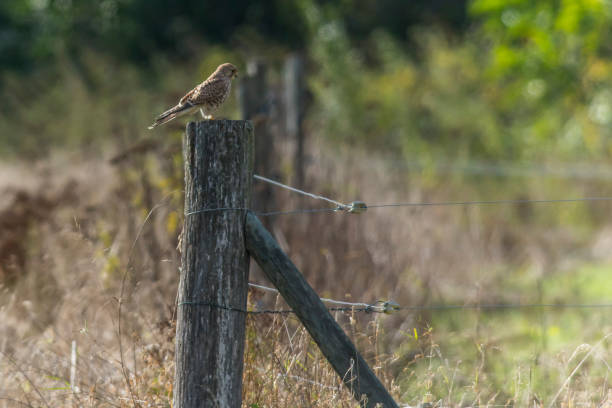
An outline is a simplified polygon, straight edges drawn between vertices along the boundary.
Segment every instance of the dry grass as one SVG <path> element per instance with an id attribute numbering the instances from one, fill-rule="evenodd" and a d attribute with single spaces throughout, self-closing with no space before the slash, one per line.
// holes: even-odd
<path id="1" fill-rule="evenodd" d="M 0 187 L 10 204 L 0 211 L 0 222 L 18 221 L 19 228 L 3 228 L 0 243 L 11 241 L 18 245 L 17 258 L 0 258 L 0 271 L 11 267 L 11 279 L 4 279 L 0 297 L 0 406 L 77 406 L 94 407 L 137 406 L 170 406 L 173 375 L 174 306 L 178 276 L 177 238 L 182 220 L 181 163 L 177 155 L 148 153 L 113 166 L 98 160 L 69 160 L 60 156 L 28 168 L 6 165 L 23 182 L 8 188 L 13 177 L 5 177 Z M 363 215 L 308 215 L 276 217 L 271 228 L 281 244 L 320 295 L 341 299 L 367 301 L 392 298 L 405 306 L 457 301 L 469 303 L 523 300 L 520 293 L 505 293 L 504 279 L 510 268 L 528 268 L 531 277 L 545 276 L 568 260 L 568 249 L 588 248 L 591 240 L 569 234 L 565 227 L 551 228 L 515 221 L 522 208 L 487 209 L 473 208 L 446 208 L 372 209 Z M 432 312 L 402 313 L 391 315 L 336 315 L 398 401 L 408 403 L 431 402 L 437 406 L 499 405 L 544 406 L 552 402 L 564 406 L 610 406 L 607 360 L 611 350 L 607 340 L 588 347 L 579 338 L 552 352 L 542 349 L 532 364 L 495 366 L 510 341 L 487 330 L 487 321 L 476 313 L 457 320 L 454 334 L 437 332 Z M 243 399 L 247 407 L 351 407 L 356 405 L 302 327 L 290 316 L 256 315 L 248 318 Z M 346 202 L 367 197 L 370 202 L 448 200 L 454 192 L 415 173 L 408 178 L 390 167 L 389 161 L 356 151 L 339 151 L 324 147 L 311 151 L 307 188 Z M 280 190 L 275 197 L 280 208 L 303 208 L 314 204 Z M 251 292 L 252 306 L 283 307 L 275 296 Z M 70 385 L 71 342 L 77 342 L 78 355 L 75 385 Z M 549 385 L 541 387 L 533 381 L 535 369 L 548 372 Z M 454 340 L 472 343 L 474 350 L 457 351 Z M 252 269 L 252 280 L 265 283 L 258 270 Z"/>

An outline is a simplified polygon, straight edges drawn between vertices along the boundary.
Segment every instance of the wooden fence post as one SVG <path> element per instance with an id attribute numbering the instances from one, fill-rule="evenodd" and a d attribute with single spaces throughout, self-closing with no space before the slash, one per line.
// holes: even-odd
<path id="1" fill-rule="evenodd" d="M 242 119 L 252 121 L 256 135 L 255 146 L 255 173 L 270 177 L 274 177 L 278 169 L 278 158 L 275 153 L 276 149 L 274 141 L 274 136 L 270 128 L 271 105 L 267 71 L 267 65 L 263 62 L 255 59 L 248 62 L 247 67 L 247 73 L 240 80 L 238 91 L 239 102 Z M 252 200 L 254 208 L 274 208 L 274 192 L 270 185 L 258 183 L 254 188 Z"/>
<path id="2" fill-rule="evenodd" d="M 246 246 L 249 253 L 257 262 L 268 278 L 276 287 L 308 331 L 336 372 L 363 407 L 372 408 L 379 406 L 386 408 L 397 408 L 397 405 L 354 346 L 351 341 L 331 315 L 316 293 L 261 223 L 255 214 L 249 212 L 246 217 L 245 233 L 246 237 Z"/>
<path id="3" fill-rule="evenodd" d="M 241 405 L 245 321 L 246 315 L 231 309 L 245 309 L 247 298 L 249 258 L 245 248 L 244 229 L 246 211 L 241 210 L 249 207 L 253 172 L 253 127 L 249 121 L 214 121 L 192 122 L 187 125 L 183 148 L 185 167 L 185 220 L 182 245 L 182 267 L 178 292 L 178 305 L 176 339 L 176 364 L 173 406 L 179 408 L 222 407 L 233 408 Z"/>
<path id="4" fill-rule="evenodd" d="M 286 130 L 288 138 L 293 141 L 295 148 L 293 162 L 294 179 L 292 184 L 303 189 L 305 174 L 305 170 L 304 133 L 302 127 L 302 123 L 304 115 L 304 62 L 302 56 L 298 54 L 293 54 L 286 58 L 284 66 L 285 114 L 285 118 Z"/>

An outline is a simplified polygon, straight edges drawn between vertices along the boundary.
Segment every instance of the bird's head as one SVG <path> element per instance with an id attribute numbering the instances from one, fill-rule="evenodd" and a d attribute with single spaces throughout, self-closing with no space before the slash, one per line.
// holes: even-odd
<path id="1" fill-rule="evenodd" d="M 231 80 L 232 79 L 238 76 L 238 70 L 233 64 L 229 63 L 224 63 L 219 66 L 216 71 L 218 73 L 222 76 Z"/>

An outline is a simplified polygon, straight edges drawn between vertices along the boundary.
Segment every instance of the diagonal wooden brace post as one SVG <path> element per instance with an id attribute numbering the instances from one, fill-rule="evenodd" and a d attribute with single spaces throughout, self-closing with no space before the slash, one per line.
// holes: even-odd
<path id="1" fill-rule="evenodd" d="M 329 312 L 316 293 L 270 234 L 263 226 L 254 213 L 250 212 L 246 215 L 245 235 L 247 251 L 257 262 L 268 278 L 276 287 L 315 341 L 324 355 L 349 389 L 355 398 L 363 407 L 372 408 L 377 407 L 394 408 L 398 406 L 359 353 L 351 341 Z"/>

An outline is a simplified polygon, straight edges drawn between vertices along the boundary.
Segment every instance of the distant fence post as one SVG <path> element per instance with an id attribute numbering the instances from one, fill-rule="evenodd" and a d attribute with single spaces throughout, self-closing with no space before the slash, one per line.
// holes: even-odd
<path id="1" fill-rule="evenodd" d="M 261 60 L 254 59 L 248 62 L 246 75 L 241 77 L 238 90 L 239 102 L 242 119 L 252 121 L 256 135 L 255 146 L 255 173 L 270 177 L 274 177 L 277 170 L 279 159 L 276 154 L 276 147 L 274 141 L 274 136 L 270 128 L 271 107 L 272 103 L 268 81 L 268 72 L 267 65 Z M 270 185 L 258 183 L 254 188 L 252 201 L 255 208 L 274 208 L 274 194 Z"/>
<path id="2" fill-rule="evenodd" d="M 246 315 L 230 309 L 245 309 L 247 300 L 249 259 L 245 247 L 244 228 L 246 212 L 240 209 L 249 208 L 253 170 L 253 127 L 249 121 L 212 120 L 188 124 L 183 145 L 185 168 L 185 220 L 182 245 L 182 267 L 178 292 L 178 305 L 176 339 L 176 364 L 173 405 L 178 408 L 223 407 L 241 407 L 243 360 Z"/>
<path id="3" fill-rule="evenodd" d="M 362 407 L 373 408 L 377 407 L 390 408 L 397 408 L 398 406 L 357 350 L 351 341 L 331 315 L 316 293 L 305 280 L 299 271 L 264 227 L 254 213 L 249 212 L 246 217 L 245 233 L 246 245 L 250 255 L 255 259 L 268 278 L 275 286 L 310 334 L 334 369 Z"/>
<path id="4" fill-rule="evenodd" d="M 285 120 L 287 135 L 289 139 L 293 141 L 295 147 L 293 161 L 294 181 L 291 183 L 303 189 L 305 175 L 304 174 L 305 170 L 304 133 L 302 127 L 302 123 L 304 115 L 304 64 L 303 57 L 298 54 L 292 54 L 285 60 L 284 69 L 285 111 Z"/>

